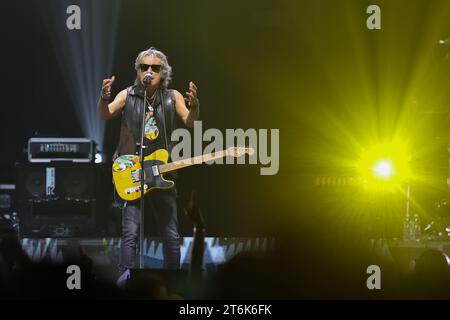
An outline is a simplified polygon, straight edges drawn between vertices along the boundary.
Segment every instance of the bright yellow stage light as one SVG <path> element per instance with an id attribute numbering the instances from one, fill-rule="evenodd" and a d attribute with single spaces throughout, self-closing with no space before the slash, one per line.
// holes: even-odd
<path id="1" fill-rule="evenodd" d="M 364 151 L 362 153 L 358 165 L 358 173 L 366 185 L 372 189 L 376 189 L 383 190 L 396 188 L 402 183 L 409 180 L 411 176 L 409 166 L 410 158 L 403 145 L 398 144 L 392 144 L 388 145 L 380 145 Z"/>
<path id="2" fill-rule="evenodd" d="M 387 179 L 391 178 L 394 173 L 394 168 L 392 163 L 388 160 L 380 160 L 373 166 L 372 171 L 373 171 L 375 175 L 383 179 Z"/>

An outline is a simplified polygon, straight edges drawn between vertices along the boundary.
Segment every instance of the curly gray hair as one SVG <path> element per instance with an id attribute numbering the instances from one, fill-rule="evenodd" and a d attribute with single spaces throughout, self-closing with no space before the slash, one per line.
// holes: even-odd
<path id="1" fill-rule="evenodd" d="M 172 67 L 168 64 L 168 60 L 166 55 L 162 52 L 158 50 L 154 47 L 150 47 L 150 48 L 139 53 L 135 61 L 135 69 L 137 72 L 137 76 L 135 81 L 135 85 L 140 85 L 140 81 L 138 72 L 141 61 L 145 56 L 152 56 L 152 55 L 161 59 L 162 65 L 160 73 L 161 79 L 161 85 L 160 85 L 163 89 L 167 88 L 172 79 Z"/>

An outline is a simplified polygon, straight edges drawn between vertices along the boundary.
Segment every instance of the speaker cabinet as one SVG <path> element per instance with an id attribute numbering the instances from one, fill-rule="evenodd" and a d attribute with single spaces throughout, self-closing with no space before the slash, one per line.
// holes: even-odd
<path id="1" fill-rule="evenodd" d="M 43 164 L 37 163 L 16 163 L 16 182 L 17 208 L 20 224 L 20 237 L 77 237 L 82 236 L 91 237 L 102 236 L 105 231 L 105 216 L 108 206 L 108 198 L 111 194 L 111 184 L 108 180 L 107 169 L 104 165 L 89 163 L 68 163 L 56 162 Z"/>

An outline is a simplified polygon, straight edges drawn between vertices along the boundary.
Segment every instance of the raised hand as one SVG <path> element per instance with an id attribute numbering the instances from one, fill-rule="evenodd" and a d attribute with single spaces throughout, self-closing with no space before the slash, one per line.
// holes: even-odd
<path id="1" fill-rule="evenodd" d="M 199 106 L 198 93 L 198 89 L 196 85 L 191 81 L 190 83 L 189 81 L 189 90 L 184 98 L 187 102 L 189 107 L 191 108 L 195 108 Z"/>
<path id="2" fill-rule="evenodd" d="M 108 79 L 104 79 L 102 84 L 101 97 L 104 100 L 110 100 L 111 96 L 111 87 L 115 80 L 115 76 L 113 75 L 112 77 Z"/>

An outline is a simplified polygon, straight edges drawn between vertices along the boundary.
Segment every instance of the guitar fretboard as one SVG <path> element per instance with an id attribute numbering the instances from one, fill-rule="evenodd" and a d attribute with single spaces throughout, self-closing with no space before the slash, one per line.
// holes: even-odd
<path id="1" fill-rule="evenodd" d="M 159 169 L 160 173 L 166 173 L 175 170 L 190 166 L 217 159 L 222 158 L 227 156 L 226 150 L 222 150 L 224 151 L 220 151 L 194 157 L 187 159 L 180 160 L 162 165 L 159 166 Z"/>

